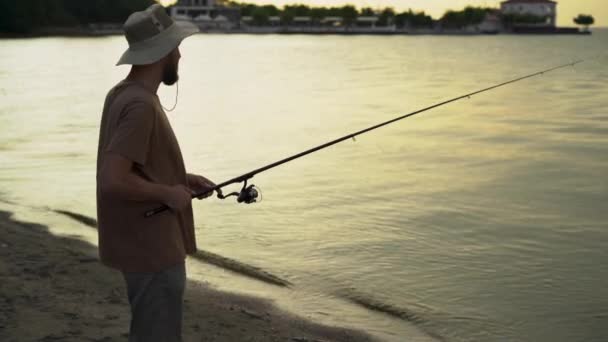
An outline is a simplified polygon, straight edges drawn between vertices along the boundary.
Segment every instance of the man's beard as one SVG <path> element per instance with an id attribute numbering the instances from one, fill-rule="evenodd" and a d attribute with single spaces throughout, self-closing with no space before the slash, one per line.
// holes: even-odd
<path id="1" fill-rule="evenodd" d="M 166 65 L 163 71 L 163 77 L 162 82 L 166 85 L 170 86 L 174 84 L 178 81 L 179 77 L 178 72 L 178 67 L 177 63 L 171 63 Z"/>

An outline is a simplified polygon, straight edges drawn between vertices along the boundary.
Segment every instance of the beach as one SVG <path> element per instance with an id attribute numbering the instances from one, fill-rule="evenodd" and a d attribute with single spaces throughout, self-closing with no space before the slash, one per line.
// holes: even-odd
<path id="1" fill-rule="evenodd" d="M 125 286 L 121 273 L 102 265 L 98 260 L 97 247 L 78 239 L 51 235 L 45 225 L 14 220 L 9 212 L 0 211 L 0 312 L 0 340 L 5 342 L 40 341 L 128 341 L 130 315 Z M 304 320 L 277 308 L 269 300 L 225 292 L 213 289 L 206 284 L 188 279 L 184 300 L 183 338 L 185 342 L 198 341 L 374 341 L 365 333 L 336 327 L 324 326 Z"/>

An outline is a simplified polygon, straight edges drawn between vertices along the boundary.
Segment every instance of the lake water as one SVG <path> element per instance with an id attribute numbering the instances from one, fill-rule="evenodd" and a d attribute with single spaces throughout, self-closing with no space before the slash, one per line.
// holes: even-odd
<path id="1" fill-rule="evenodd" d="M 263 189 L 263 202 L 250 206 L 214 199 L 194 203 L 199 248 L 258 267 L 293 282 L 292 289 L 281 289 L 189 259 L 189 276 L 223 289 L 274 298 L 277 305 L 317 321 L 363 329 L 385 339 L 399 341 L 608 341 L 608 31 L 597 29 L 592 36 L 361 36 L 197 35 L 183 42 L 179 104 L 169 116 L 180 143 L 188 169 L 220 182 L 331 139 L 414 110 L 503 81 L 582 58 L 592 58 L 584 63 L 489 92 L 396 123 L 256 176 L 252 181 Z M 48 39 L 0 40 L 0 207 L 15 212 L 20 219 L 49 223 L 53 232 L 96 242 L 96 231 L 43 208 L 63 209 L 95 217 L 95 162 L 101 109 L 106 92 L 126 75 L 128 67 L 113 67 L 127 43 L 122 37 Z M 382 303 L 393 315 L 368 310 L 352 301 Z M 176 89 L 161 87 L 160 96 L 165 107 L 172 107 Z"/>

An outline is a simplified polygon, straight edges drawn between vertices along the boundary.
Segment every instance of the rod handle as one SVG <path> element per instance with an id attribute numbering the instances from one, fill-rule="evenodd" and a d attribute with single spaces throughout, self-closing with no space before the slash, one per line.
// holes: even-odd
<path id="1" fill-rule="evenodd" d="M 161 206 L 151 210 L 145 212 L 144 216 L 147 218 L 148 218 L 157 214 L 165 211 L 169 209 L 170 208 L 166 205 L 162 205 L 164 206 Z"/>
<path id="2" fill-rule="evenodd" d="M 171 208 L 165 204 L 154 209 L 145 212 L 144 217 L 148 218 L 157 214 L 165 211 Z M 214 187 L 214 188 L 209 190 L 202 193 L 199 193 L 192 195 L 192 199 L 197 198 L 203 195 L 210 194 L 208 193 L 213 193 L 214 191 L 218 191 L 218 194 L 222 194 L 219 186 Z"/>

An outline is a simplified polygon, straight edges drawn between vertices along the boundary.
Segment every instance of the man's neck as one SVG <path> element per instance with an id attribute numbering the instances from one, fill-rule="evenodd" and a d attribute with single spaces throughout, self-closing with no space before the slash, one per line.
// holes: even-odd
<path id="1" fill-rule="evenodd" d="M 156 68 L 149 66 L 143 67 L 132 67 L 130 72 L 126 78 L 128 80 L 137 82 L 143 85 L 147 89 L 156 94 L 158 90 L 159 86 L 161 82 L 161 77 L 159 72 L 157 72 Z"/>

